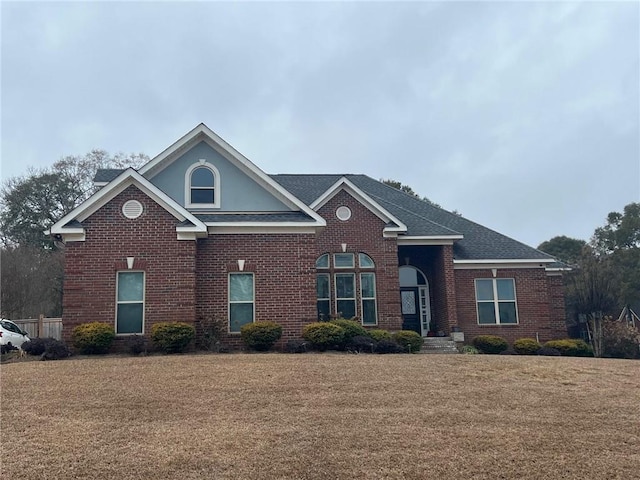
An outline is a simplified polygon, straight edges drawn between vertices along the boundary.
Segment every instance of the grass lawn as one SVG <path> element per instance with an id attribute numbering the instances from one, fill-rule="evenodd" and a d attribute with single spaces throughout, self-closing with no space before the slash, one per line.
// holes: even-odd
<path id="1" fill-rule="evenodd" d="M 18 362 L 1 365 L 2 479 L 214 479 L 289 478 L 294 479 L 427 478 L 442 479 L 640 479 L 640 361 L 574 358 L 461 355 L 357 355 L 329 354 L 251 354 L 81 358 L 51 362 Z"/>

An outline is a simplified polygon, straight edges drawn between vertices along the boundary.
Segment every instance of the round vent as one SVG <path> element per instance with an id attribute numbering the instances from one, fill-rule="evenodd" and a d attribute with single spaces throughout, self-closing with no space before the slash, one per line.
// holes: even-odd
<path id="1" fill-rule="evenodd" d="M 350 219 L 352 214 L 351 210 L 346 206 L 341 206 L 337 208 L 336 212 L 336 216 L 339 220 L 343 221 L 346 221 Z"/>
<path id="2" fill-rule="evenodd" d="M 127 218 L 131 219 L 135 219 L 139 217 L 143 212 L 143 207 L 141 203 L 136 200 L 130 200 L 125 202 L 122 208 L 123 215 Z"/>

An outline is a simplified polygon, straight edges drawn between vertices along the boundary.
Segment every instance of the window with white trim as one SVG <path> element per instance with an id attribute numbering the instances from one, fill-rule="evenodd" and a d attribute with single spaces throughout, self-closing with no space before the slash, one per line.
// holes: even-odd
<path id="1" fill-rule="evenodd" d="M 208 163 L 204 160 L 200 160 L 199 162 L 193 165 L 187 170 L 185 180 L 185 204 L 187 207 L 200 208 L 215 208 L 219 207 L 220 189 L 220 180 L 218 171 L 212 164 Z"/>
<path id="2" fill-rule="evenodd" d="M 491 279 L 475 279 L 475 285 L 478 320 L 478 324 L 484 325 L 505 324 L 517 324 L 518 322 L 515 283 L 514 279 L 508 278 L 495 278 Z"/>
<path id="3" fill-rule="evenodd" d="M 355 274 L 351 273 L 336 273 L 335 276 L 336 313 L 342 318 L 349 319 L 356 316 L 356 301 L 355 278 Z"/>
<path id="4" fill-rule="evenodd" d="M 331 312 L 330 275 L 326 273 L 317 274 L 317 312 L 319 321 L 325 321 L 330 319 Z"/>
<path id="5" fill-rule="evenodd" d="M 229 273 L 229 331 L 232 333 L 239 333 L 242 326 L 246 324 L 254 322 L 255 310 L 254 273 Z"/>
<path id="6" fill-rule="evenodd" d="M 337 252 L 321 254 L 316 261 L 316 268 L 318 272 L 316 276 L 317 314 L 320 321 L 338 317 L 349 319 L 360 316 L 360 320 L 363 325 L 377 325 L 377 308 L 375 266 L 374 260 L 365 253 Z"/>
<path id="7" fill-rule="evenodd" d="M 253 273 L 229 273 L 229 332 L 234 333 L 239 333 L 242 326 L 248 323 L 253 323 L 254 317 L 254 308 L 255 298 Z"/>
<path id="8" fill-rule="evenodd" d="M 375 273 L 360 273 L 361 309 L 362 325 L 377 325 L 376 299 L 376 290 Z"/>
<path id="9" fill-rule="evenodd" d="M 116 286 L 116 317 L 115 328 L 116 334 L 142 334 L 144 331 L 144 305 L 145 277 L 144 272 L 136 271 L 123 271 L 117 273 Z"/>

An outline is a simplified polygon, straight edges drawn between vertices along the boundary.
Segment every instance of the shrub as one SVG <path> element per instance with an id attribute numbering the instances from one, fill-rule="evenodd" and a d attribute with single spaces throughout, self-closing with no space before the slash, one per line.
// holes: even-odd
<path id="1" fill-rule="evenodd" d="M 408 330 L 402 330 L 395 333 L 393 337 L 397 344 L 404 348 L 404 349 L 410 353 L 414 353 L 420 351 L 424 340 L 421 335 L 416 332 Z"/>
<path id="2" fill-rule="evenodd" d="M 335 323 L 325 322 L 315 322 L 305 326 L 302 333 L 302 337 L 307 341 L 315 348 L 322 351 L 339 346 L 343 343 L 345 332 L 343 328 Z"/>
<path id="3" fill-rule="evenodd" d="M 536 352 L 537 355 L 546 356 L 559 356 L 561 355 L 560 351 L 554 348 L 543 346 Z"/>
<path id="4" fill-rule="evenodd" d="M 151 338 L 155 346 L 163 352 L 168 354 L 175 353 L 180 353 L 184 351 L 195 335 L 195 330 L 192 325 L 182 322 L 161 322 L 153 325 L 151 329 Z"/>
<path id="5" fill-rule="evenodd" d="M 559 351 L 562 356 L 571 356 L 582 357 L 593 356 L 593 352 L 591 348 L 587 343 L 580 339 L 561 339 L 559 340 L 555 340 L 549 341 L 544 344 L 544 347 L 553 348 Z"/>
<path id="6" fill-rule="evenodd" d="M 359 336 L 368 336 L 367 330 L 358 322 L 354 320 L 349 320 L 341 318 L 329 321 L 331 323 L 340 326 L 344 330 L 344 334 L 341 346 L 339 347 L 343 348 L 347 348 L 354 337 Z"/>
<path id="7" fill-rule="evenodd" d="M 132 355 L 139 355 L 144 352 L 146 352 L 146 341 L 144 337 L 140 335 L 132 335 L 128 340 L 128 346 L 129 350 Z"/>
<path id="8" fill-rule="evenodd" d="M 515 352 L 521 355 L 534 355 L 541 348 L 541 344 L 533 338 L 521 338 L 514 341 L 513 347 Z"/>
<path id="9" fill-rule="evenodd" d="M 380 329 L 373 329 L 367 331 L 368 335 L 374 340 L 378 342 L 382 340 L 391 340 L 392 336 L 390 332 L 386 330 Z"/>
<path id="10" fill-rule="evenodd" d="M 347 350 L 360 353 L 364 352 L 369 353 L 374 353 L 377 342 L 368 336 L 359 335 L 352 338 L 347 345 Z"/>
<path id="11" fill-rule="evenodd" d="M 241 327 L 241 336 L 244 343 L 251 349 L 258 351 L 268 351 L 281 338 L 282 332 L 282 326 L 275 322 L 265 321 L 246 324 Z"/>
<path id="12" fill-rule="evenodd" d="M 640 334 L 636 328 L 626 322 L 609 320 L 603 324 L 603 344 L 604 356 L 608 357 L 617 358 L 635 359 L 640 358 Z"/>
<path id="13" fill-rule="evenodd" d="M 375 347 L 375 352 L 381 354 L 387 354 L 404 353 L 406 350 L 395 342 L 394 340 L 390 339 L 384 339 L 378 341 Z"/>
<path id="14" fill-rule="evenodd" d="M 227 320 L 217 317 L 208 317 L 205 319 L 199 319 L 198 321 L 202 334 L 196 340 L 196 347 L 202 350 L 220 352 L 221 350 L 221 340 L 227 333 Z"/>
<path id="15" fill-rule="evenodd" d="M 479 354 L 479 350 L 475 347 L 471 345 L 465 345 L 461 348 L 460 353 L 465 354 Z"/>
<path id="16" fill-rule="evenodd" d="M 498 354 L 508 349 L 508 344 L 506 340 L 501 337 L 494 335 L 481 335 L 474 338 L 472 342 L 473 346 L 477 348 L 481 352 L 487 354 Z"/>
<path id="17" fill-rule="evenodd" d="M 41 359 L 46 360 L 55 360 L 65 358 L 71 355 L 67 346 L 62 341 L 49 337 L 47 338 L 34 338 L 29 341 L 22 344 L 22 349 L 28 354 L 34 356 L 41 356 Z"/>
<path id="18" fill-rule="evenodd" d="M 285 349 L 287 353 L 307 353 L 307 347 L 308 343 L 306 341 L 299 339 L 292 339 L 287 342 Z"/>
<path id="19" fill-rule="evenodd" d="M 99 322 L 92 322 L 79 325 L 72 330 L 72 341 L 74 346 L 83 354 L 104 354 L 108 351 L 115 337 L 115 332 L 113 326 Z"/>

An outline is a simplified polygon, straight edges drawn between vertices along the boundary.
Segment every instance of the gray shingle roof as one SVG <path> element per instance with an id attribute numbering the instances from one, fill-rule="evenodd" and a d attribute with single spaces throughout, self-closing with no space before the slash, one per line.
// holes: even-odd
<path id="1" fill-rule="evenodd" d="M 109 182 L 113 180 L 125 170 L 123 169 L 98 169 L 94 177 L 93 181 L 99 183 L 105 182 Z"/>
<path id="2" fill-rule="evenodd" d="M 310 204 L 343 176 L 359 188 L 400 220 L 408 226 L 407 235 L 414 236 L 450 235 L 461 234 L 465 237 L 454 243 L 454 258 L 461 260 L 476 260 L 491 259 L 502 260 L 533 259 L 548 260 L 552 257 L 524 244 L 476 223 L 466 219 L 364 175 L 272 175 L 273 179 L 306 203 Z"/>
<path id="3" fill-rule="evenodd" d="M 206 223 L 227 222 L 310 222 L 314 222 L 314 219 L 302 212 L 279 212 L 275 213 L 253 214 L 252 213 L 222 214 L 194 214 L 198 219 Z"/>

